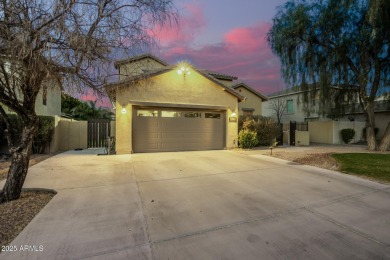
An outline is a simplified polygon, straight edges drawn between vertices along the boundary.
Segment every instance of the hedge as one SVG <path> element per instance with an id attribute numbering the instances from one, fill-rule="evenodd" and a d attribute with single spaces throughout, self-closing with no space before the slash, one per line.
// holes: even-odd
<path id="1" fill-rule="evenodd" d="M 50 144 L 54 130 L 54 117 L 50 116 L 38 116 L 38 129 L 33 141 L 32 148 L 33 153 L 43 153 L 45 148 Z M 21 132 L 22 126 L 21 122 L 17 115 L 11 114 L 13 115 L 8 115 L 11 124 L 14 130 L 14 135 L 11 137 L 14 143 L 18 144 L 17 143 L 20 139 Z M 8 145 L 6 138 L 4 134 L 0 134 L 0 145 Z M 4 133 L 6 126 L 5 122 L 0 121 L 0 133 Z"/>

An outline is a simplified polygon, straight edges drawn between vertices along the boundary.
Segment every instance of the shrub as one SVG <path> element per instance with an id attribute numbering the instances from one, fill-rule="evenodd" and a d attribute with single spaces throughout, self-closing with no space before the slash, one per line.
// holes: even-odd
<path id="1" fill-rule="evenodd" d="M 246 117 L 248 118 L 240 117 L 239 120 L 239 130 L 246 130 L 255 131 L 257 135 L 258 143 L 259 144 L 264 146 L 268 146 L 272 144 L 275 138 L 280 134 L 280 130 L 276 122 L 276 121 L 271 118 L 267 117 L 261 117 L 255 116 L 257 117 Z"/>
<path id="2" fill-rule="evenodd" d="M 19 144 L 15 142 L 20 139 L 21 127 L 21 122 L 16 114 L 12 114 L 8 115 L 9 120 L 12 127 L 14 129 L 13 134 L 11 137 L 12 141 L 17 145 Z M 4 121 L 0 121 L 0 133 L 3 133 L 1 134 L 0 135 L 0 145 L 8 145 L 6 137 L 4 133 L 6 129 L 6 125 Z"/>
<path id="3" fill-rule="evenodd" d="M 266 117 L 262 117 L 258 122 L 258 126 L 257 133 L 260 146 L 261 145 L 268 146 L 273 144 L 275 139 L 278 135 L 280 131 L 276 121 L 271 118 Z"/>
<path id="4" fill-rule="evenodd" d="M 54 117 L 48 116 L 38 116 L 38 129 L 33 141 L 32 148 L 33 153 L 43 153 L 45 148 L 48 146 L 51 141 L 52 136 L 54 131 Z M 16 141 L 20 139 L 20 137 L 22 126 L 19 117 L 13 114 L 12 115 L 8 115 L 12 126 L 14 130 L 14 135 L 11 137 L 16 146 L 17 145 Z M 0 135 L 0 145 L 7 145 L 7 141 L 4 134 Z M 0 133 L 4 133 L 6 126 L 4 122 L 0 121 Z"/>
<path id="5" fill-rule="evenodd" d="M 341 130 L 341 134 L 343 141 L 347 144 L 354 138 L 355 134 L 355 130 L 354 129 L 346 128 L 348 129 L 343 129 Z"/>
<path id="6" fill-rule="evenodd" d="M 241 148 L 248 149 L 253 147 L 257 145 L 258 143 L 257 133 L 255 131 L 247 130 L 249 129 L 244 129 L 240 131 L 238 136 L 239 146 Z"/>
<path id="7" fill-rule="evenodd" d="M 46 147 L 50 144 L 54 130 L 54 117 L 48 116 L 38 116 L 38 129 L 33 142 L 32 147 L 33 153 L 43 153 Z"/>

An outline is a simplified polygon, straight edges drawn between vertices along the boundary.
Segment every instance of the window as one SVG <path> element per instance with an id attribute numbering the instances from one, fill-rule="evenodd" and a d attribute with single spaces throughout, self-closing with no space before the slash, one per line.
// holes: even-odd
<path id="1" fill-rule="evenodd" d="M 201 113 L 199 112 L 185 112 L 184 115 L 184 117 L 189 118 L 201 118 Z"/>
<path id="2" fill-rule="evenodd" d="M 254 109 L 252 108 L 242 108 L 244 118 L 245 117 L 252 117 L 253 115 Z"/>
<path id="3" fill-rule="evenodd" d="M 164 117 L 181 117 L 181 112 L 175 111 L 161 111 L 161 116 Z"/>
<path id="4" fill-rule="evenodd" d="M 243 116 L 246 117 L 252 117 L 253 115 L 253 111 L 243 111 Z"/>
<path id="5" fill-rule="evenodd" d="M 205 113 L 205 118 L 209 118 L 220 119 L 221 115 L 220 113 Z"/>
<path id="6" fill-rule="evenodd" d="M 158 117 L 158 111 L 156 110 L 137 110 L 137 116 L 140 117 Z"/>
<path id="7" fill-rule="evenodd" d="M 294 113 L 293 100 L 291 99 L 292 100 L 287 100 L 287 114 L 289 114 Z"/>

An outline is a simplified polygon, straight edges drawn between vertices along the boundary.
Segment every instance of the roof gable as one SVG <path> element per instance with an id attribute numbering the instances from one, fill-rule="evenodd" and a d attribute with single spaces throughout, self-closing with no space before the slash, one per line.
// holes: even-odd
<path id="1" fill-rule="evenodd" d="M 261 94 L 255 90 L 253 89 L 243 82 L 241 82 L 236 84 L 231 87 L 233 89 L 237 89 L 241 87 L 245 88 L 246 89 L 257 96 L 263 100 L 261 101 L 267 101 L 268 99 L 267 97 Z"/>
<path id="2" fill-rule="evenodd" d="M 118 67 L 124 64 L 130 63 L 145 59 L 149 58 L 159 63 L 164 66 L 168 66 L 170 65 L 166 62 L 151 54 L 147 53 L 148 54 L 144 54 L 121 60 L 116 61 L 114 64 L 115 68 L 118 69 Z"/>
<path id="3" fill-rule="evenodd" d="M 126 78 L 122 80 L 112 83 L 105 85 L 106 90 L 111 97 L 112 93 L 119 87 L 122 87 L 126 85 L 133 84 L 139 81 L 148 79 L 159 75 L 173 71 L 178 69 L 178 66 L 169 66 L 162 68 L 149 71 L 142 74 L 131 77 Z M 190 68 L 195 71 L 201 75 L 214 83 L 219 86 L 225 91 L 234 96 L 240 101 L 247 99 L 232 89 L 226 86 L 215 78 L 207 73 L 206 74 L 204 70 L 200 70 L 194 67 Z"/>

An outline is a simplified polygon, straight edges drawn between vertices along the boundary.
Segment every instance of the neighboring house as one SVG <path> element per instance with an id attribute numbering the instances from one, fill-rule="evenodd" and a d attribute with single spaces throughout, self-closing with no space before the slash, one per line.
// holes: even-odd
<path id="1" fill-rule="evenodd" d="M 256 91 L 243 82 L 239 82 L 239 83 L 233 85 L 231 88 L 238 92 L 241 95 L 245 96 L 246 98 L 245 102 L 243 102 L 239 103 L 238 108 L 239 106 L 239 115 L 248 116 L 261 116 L 263 115 L 262 110 L 262 104 L 263 102 L 268 100 L 269 99 L 265 96 Z"/>
<path id="2" fill-rule="evenodd" d="M 53 117 L 61 115 L 61 91 L 59 87 L 51 86 L 46 86 L 48 87 L 43 87 L 37 96 L 35 104 L 35 111 L 37 115 L 44 116 L 53 116 Z M 51 143 L 51 147 L 47 150 L 50 152 L 54 152 L 58 150 L 57 145 L 58 141 L 56 141 L 56 135 Z M 5 144 L 0 145 L 0 152 L 8 152 L 8 146 Z M 0 103 L 3 107 L 5 112 L 10 114 L 14 113 L 12 110 L 5 106 Z M 56 119 L 56 127 L 59 119 Z M 59 134 L 57 138 L 58 139 L 62 137 Z"/>
<path id="3" fill-rule="evenodd" d="M 275 109 L 271 107 L 271 102 L 276 102 L 277 99 L 281 103 L 285 103 L 285 108 L 284 112 L 282 116 L 282 122 L 296 121 L 297 122 L 304 122 L 325 120 L 329 119 L 320 112 L 319 104 L 319 100 L 317 95 L 313 97 L 311 103 L 308 104 L 304 102 L 304 91 L 300 90 L 297 88 L 290 88 L 285 90 L 276 92 L 272 94 L 268 95 L 268 101 L 262 103 L 263 112 L 263 116 L 276 117 L 275 113 L 276 113 Z"/>
<path id="4" fill-rule="evenodd" d="M 309 95 L 309 102 L 304 102 L 304 92 L 298 88 L 291 88 L 268 95 L 268 101 L 263 103 L 263 115 L 268 116 L 275 117 L 275 111 L 270 104 L 276 100 L 286 103 L 286 108 L 282 117 L 282 122 L 287 123 L 291 121 L 302 122 L 321 122 L 323 123 L 313 124 L 312 130 L 309 123 L 310 140 L 315 142 L 330 143 L 342 143 L 337 133 L 343 128 L 354 128 L 356 132 L 355 142 L 362 138 L 362 130 L 364 127 L 365 117 L 359 104 L 358 104 L 344 106 L 342 115 L 338 115 L 333 107 L 327 108 L 320 107 L 320 104 L 318 94 Z M 380 129 L 377 136 L 378 140 L 385 132 L 390 116 L 390 106 L 388 101 L 378 101 L 375 104 L 375 110 L 376 126 Z M 327 121 L 341 122 L 338 125 L 334 124 L 329 128 L 323 127 Z M 333 131 L 333 138 L 325 137 L 325 134 L 330 132 Z M 313 127 L 316 125 L 320 127 Z"/>
<path id="5" fill-rule="evenodd" d="M 199 69 L 184 63 L 172 66 L 152 55 L 147 54 L 116 62 L 115 66 L 121 73 L 120 81 L 106 85 L 106 89 L 116 109 L 116 150 L 118 154 L 123 154 L 135 152 L 149 152 L 222 149 L 237 146 L 238 126 L 237 122 L 238 104 L 246 98 L 229 87 L 235 77 Z"/>
<path id="6" fill-rule="evenodd" d="M 48 86 L 42 88 L 37 96 L 35 104 L 35 111 L 37 115 L 48 116 L 56 116 L 54 115 L 60 116 L 61 114 L 61 91 L 59 87 L 52 86 Z M 12 113 L 12 110 L 8 108 L 5 106 L 3 106 L 6 113 Z"/>

